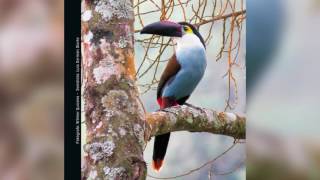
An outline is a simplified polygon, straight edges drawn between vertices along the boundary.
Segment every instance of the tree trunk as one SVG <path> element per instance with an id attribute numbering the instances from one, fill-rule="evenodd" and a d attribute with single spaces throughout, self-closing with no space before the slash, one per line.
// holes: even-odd
<path id="1" fill-rule="evenodd" d="M 144 112 L 138 98 L 139 96 L 135 83 L 135 73 L 133 43 L 133 24 L 134 18 L 132 1 L 122 0 L 108 0 L 92 1 L 84 0 L 82 6 L 82 31 L 83 75 L 83 84 L 84 88 L 83 95 L 84 101 L 85 121 L 87 129 L 86 136 L 86 145 L 83 147 L 86 154 L 83 172 L 83 179 L 145 179 L 146 173 L 146 165 L 143 160 L 144 134 Z"/>
<path id="2" fill-rule="evenodd" d="M 143 109 L 135 82 L 134 49 L 134 31 L 133 24 L 134 20 L 133 5 L 132 0 L 83 0 L 82 5 L 82 65 L 83 95 L 86 129 L 86 144 L 83 146 L 85 154 L 82 172 L 82 179 L 146 179 L 146 164 L 143 159 L 143 150 L 148 140 L 155 135 L 177 130 L 202 131 L 228 135 L 243 138 L 245 137 L 245 118 L 229 113 L 218 113 L 214 111 L 183 106 L 171 108 L 171 112 L 159 112 L 146 114 Z"/>

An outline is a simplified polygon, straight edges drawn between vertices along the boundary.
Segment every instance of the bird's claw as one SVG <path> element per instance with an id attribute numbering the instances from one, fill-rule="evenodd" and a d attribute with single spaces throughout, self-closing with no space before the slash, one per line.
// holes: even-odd
<path id="1" fill-rule="evenodd" d="M 171 113 L 175 115 L 176 115 L 176 113 L 167 109 L 160 109 L 160 111 Z"/>
<path id="2" fill-rule="evenodd" d="M 184 103 L 184 105 L 185 105 L 192 108 L 196 109 L 202 112 L 203 113 L 205 113 L 205 111 L 201 108 L 188 103 Z"/>

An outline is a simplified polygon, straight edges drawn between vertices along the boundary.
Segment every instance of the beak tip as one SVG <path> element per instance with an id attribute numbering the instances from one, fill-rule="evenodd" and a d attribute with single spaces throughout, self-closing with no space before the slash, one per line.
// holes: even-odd
<path id="1" fill-rule="evenodd" d="M 151 32 L 153 32 L 150 28 L 146 26 L 147 27 L 145 27 L 141 29 L 140 34 L 154 34 Z"/>
<path id="2" fill-rule="evenodd" d="M 140 34 L 145 34 L 146 33 L 144 29 L 143 28 L 140 32 Z"/>

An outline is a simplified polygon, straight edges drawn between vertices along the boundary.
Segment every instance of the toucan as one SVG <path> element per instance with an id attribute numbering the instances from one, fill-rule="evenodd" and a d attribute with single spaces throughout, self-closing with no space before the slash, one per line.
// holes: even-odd
<path id="1" fill-rule="evenodd" d="M 174 43 L 175 51 L 174 55 L 170 58 L 164 71 L 161 76 L 157 90 L 157 101 L 160 107 L 160 111 L 168 107 L 185 104 L 187 99 L 188 99 L 202 78 L 204 74 L 207 65 L 206 61 L 205 42 L 203 38 L 198 31 L 193 25 L 186 22 L 181 22 L 177 23 L 169 21 L 160 21 L 147 25 L 141 30 L 141 34 L 151 34 L 170 37 Z M 153 159 L 152 166 L 155 171 L 159 172 L 163 164 L 170 136 L 170 133 L 155 136 L 153 155 Z"/>

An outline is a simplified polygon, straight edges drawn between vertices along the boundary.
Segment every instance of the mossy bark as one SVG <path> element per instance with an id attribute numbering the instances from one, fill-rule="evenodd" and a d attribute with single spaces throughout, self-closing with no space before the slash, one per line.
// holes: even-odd
<path id="1" fill-rule="evenodd" d="M 144 112 L 142 107 L 138 100 L 139 96 L 135 83 L 134 51 L 133 48 L 133 23 L 134 19 L 132 1 L 120 0 L 119 1 L 107 0 L 93 1 L 85 0 L 82 4 L 82 39 L 83 94 L 86 129 L 86 143 L 83 148 L 84 148 L 85 155 L 82 172 L 82 179 L 145 179 L 146 173 L 146 165 L 143 159 L 144 135 Z"/>
<path id="2" fill-rule="evenodd" d="M 184 106 L 176 106 L 164 109 L 166 111 L 153 112 L 146 115 L 147 124 L 148 124 L 146 131 L 149 137 L 175 131 L 205 132 L 216 134 L 225 135 L 233 137 L 239 139 L 245 139 L 246 134 L 245 132 L 246 122 L 246 118 L 242 116 L 232 113 L 223 112 L 219 112 L 214 110 L 183 105 Z"/>

